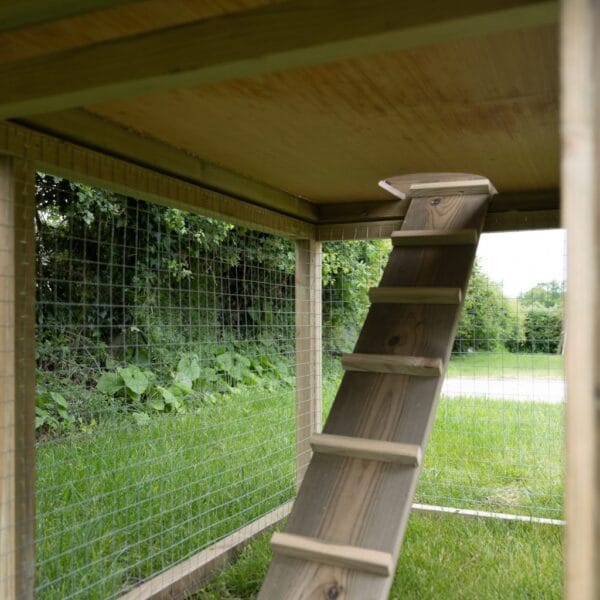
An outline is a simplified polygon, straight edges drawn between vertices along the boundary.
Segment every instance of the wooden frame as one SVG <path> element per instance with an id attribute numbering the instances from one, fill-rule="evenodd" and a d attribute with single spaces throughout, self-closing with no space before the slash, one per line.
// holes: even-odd
<path id="1" fill-rule="evenodd" d="M 233 223 L 292 238 L 314 238 L 314 226 L 306 221 L 290 217 L 280 212 L 259 206 L 187 181 L 182 178 L 167 175 L 152 169 L 139 166 L 131 162 L 40 133 L 19 125 L 0 122 L 0 152 L 31 161 L 34 168 L 69 178 L 155 203 L 182 209 L 198 214 L 223 219 Z"/>
<path id="2" fill-rule="evenodd" d="M 30 26 L 38 25 L 85 14 L 133 2 L 137 0 L 21 0 L 17 2 L 3 2 L 0 6 L 0 31 L 8 31 Z"/>
<path id="3" fill-rule="evenodd" d="M 567 230 L 568 272 L 566 314 L 566 368 L 567 390 L 566 419 L 567 454 L 566 491 L 566 597 L 570 600 L 596 600 L 600 594 L 600 407 L 598 400 L 600 385 L 600 292 L 599 288 L 600 230 L 600 187 L 599 168 L 600 120 L 598 70 L 600 66 L 600 4 L 593 0 L 564 0 L 561 34 L 562 62 L 562 108 L 561 131 L 563 147 L 561 180 L 564 203 L 563 222 Z"/>
<path id="4" fill-rule="evenodd" d="M 0 596 L 7 600 L 34 597 L 34 462 L 35 368 L 35 259 L 33 171 L 27 162 L 0 154 L 0 356 L 2 360 L 0 367 Z"/>
<path id="5" fill-rule="evenodd" d="M 321 431 L 322 423 L 322 282 L 321 266 L 322 244 L 313 240 L 297 240 L 296 245 L 296 426 L 296 483 L 299 488 L 311 456 L 310 440 L 312 435 Z"/>
<path id="6" fill-rule="evenodd" d="M 416 7 L 396 0 L 379 0 L 376 7 L 363 0 L 294 0 L 286 2 L 130 37 L 106 42 L 0 66 L 0 79 L 4 82 L 0 99 L 0 118 L 13 118 L 59 110 L 113 99 L 202 84 L 213 83 L 360 56 L 510 30 L 521 27 L 555 23 L 558 17 L 558 7 L 555 1 L 533 0 L 483 0 L 464 2 L 458 5 L 443 3 Z M 103 68 L 91 69 L 92 64 Z"/>

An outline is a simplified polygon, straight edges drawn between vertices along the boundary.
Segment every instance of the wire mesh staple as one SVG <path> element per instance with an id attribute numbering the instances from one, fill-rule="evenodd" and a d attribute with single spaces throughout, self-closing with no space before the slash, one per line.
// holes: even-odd
<path id="1" fill-rule="evenodd" d="M 295 253 L 292 241 L 117 195 L 39 173 L 36 188 L 37 301 L 36 484 L 36 592 L 42 598 L 114 598 L 210 546 L 290 500 L 295 494 L 296 445 L 295 382 Z"/>

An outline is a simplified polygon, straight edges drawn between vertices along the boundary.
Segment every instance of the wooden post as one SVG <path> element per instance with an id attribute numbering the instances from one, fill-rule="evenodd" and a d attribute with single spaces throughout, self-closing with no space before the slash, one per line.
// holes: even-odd
<path id="1" fill-rule="evenodd" d="M 566 423 L 567 452 L 566 499 L 566 597 L 571 600 L 592 600 L 600 597 L 600 495 L 598 469 L 600 462 L 600 425 L 598 400 L 600 387 L 600 296 L 598 288 L 600 259 L 600 184 L 598 177 L 600 166 L 598 147 L 600 135 L 598 70 L 600 66 L 600 3 L 594 0 L 563 0 L 561 30 L 561 84 L 562 187 L 563 223 L 567 230 L 568 276 L 566 311 L 566 368 L 567 390 Z"/>
<path id="2" fill-rule="evenodd" d="M 35 292 L 34 187 L 33 172 L 21 161 L 0 155 L 0 597 L 6 600 L 34 598 L 34 459 L 35 363 L 34 344 L 35 322 Z"/>
<path id="3" fill-rule="evenodd" d="M 313 433 L 321 432 L 322 420 L 322 394 L 321 390 L 322 380 L 322 283 L 321 269 L 322 243 L 312 240 L 296 240 L 296 481 L 299 488 L 311 456 L 310 439 Z"/>

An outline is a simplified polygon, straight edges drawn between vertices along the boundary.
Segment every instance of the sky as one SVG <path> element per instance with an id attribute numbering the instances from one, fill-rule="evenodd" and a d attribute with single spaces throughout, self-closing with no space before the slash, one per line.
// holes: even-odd
<path id="1" fill-rule="evenodd" d="M 540 283 L 555 280 L 560 282 L 566 279 L 565 258 L 565 232 L 561 230 L 542 230 L 536 231 L 482 234 L 477 254 L 482 269 L 492 280 L 502 283 L 505 296 L 515 297 Z"/>

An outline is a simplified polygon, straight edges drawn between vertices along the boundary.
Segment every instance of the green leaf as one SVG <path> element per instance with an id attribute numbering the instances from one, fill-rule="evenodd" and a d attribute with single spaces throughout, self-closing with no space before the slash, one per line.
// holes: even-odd
<path id="1" fill-rule="evenodd" d="M 65 399 L 61 394 L 54 392 L 49 392 L 49 394 L 54 403 L 58 406 L 65 409 L 68 409 L 68 405 L 66 400 Z"/>
<path id="2" fill-rule="evenodd" d="M 185 383 L 188 387 L 192 387 L 193 382 L 197 380 L 200 376 L 200 366 L 197 359 L 192 356 L 184 356 L 178 361 L 177 370 L 175 375 L 175 379 Z"/>
<path id="3" fill-rule="evenodd" d="M 174 407 L 178 407 L 181 404 L 179 400 L 171 390 L 166 388 L 162 386 L 156 386 L 162 396 L 165 403 L 170 405 Z"/>
<path id="4" fill-rule="evenodd" d="M 137 397 L 141 396 L 145 392 L 148 387 L 148 383 L 149 383 L 147 375 L 139 368 L 135 366 L 129 366 L 129 367 L 118 369 L 118 373 L 121 377 L 127 389 Z"/>
<path id="5" fill-rule="evenodd" d="M 218 356 L 216 360 L 221 370 L 231 377 L 235 382 L 242 380 L 246 370 L 250 365 L 250 361 L 242 355 L 236 352 L 228 351 Z"/>
<path id="6" fill-rule="evenodd" d="M 96 386 L 98 390 L 109 395 L 114 395 L 120 391 L 124 387 L 124 383 L 122 377 L 117 373 L 104 373 L 99 378 Z"/>

